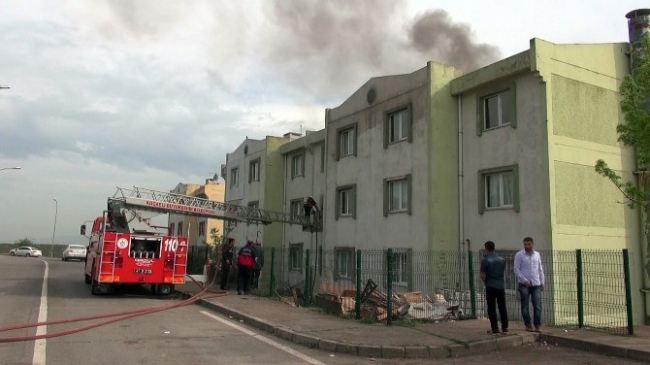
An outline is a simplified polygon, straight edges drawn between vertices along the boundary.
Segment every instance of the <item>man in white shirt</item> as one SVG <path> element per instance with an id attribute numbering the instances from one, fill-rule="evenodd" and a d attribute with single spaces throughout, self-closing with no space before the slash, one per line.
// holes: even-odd
<path id="1" fill-rule="evenodd" d="M 518 252 L 515 257 L 514 266 L 514 272 L 519 283 L 518 287 L 521 303 L 521 312 L 527 332 L 541 332 L 541 316 L 542 312 L 541 299 L 541 291 L 544 291 L 545 278 L 540 254 L 533 249 L 534 242 L 530 236 L 523 239 L 524 249 Z M 529 311 L 529 302 L 532 297 L 534 313 L 533 319 L 534 329 L 531 324 L 531 319 Z"/>

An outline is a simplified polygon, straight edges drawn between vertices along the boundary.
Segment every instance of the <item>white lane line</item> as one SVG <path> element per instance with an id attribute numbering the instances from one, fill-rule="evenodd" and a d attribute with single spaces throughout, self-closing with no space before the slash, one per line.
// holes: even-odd
<path id="1" fill-rule="evenodd" d="M 42 288 L 38 322 L 43 322 L 47 321 L 47 306 L 48 284 L 49 266 L 46 260 L 40 260 L 45 263 L 44 275 Z M 34 365 L 46 365 L 46 339 L 40 339 L 35 341 L 34 348 L 34 353 L 32 363 Z M 36 335 L 42 335 L 47 333 L 47 326 L 39 326 L 37 328 Z"/>
<path id="2" fill-rule="evenodd" d="M 288 353 L 305 361 L 311 364 L 316 365 L 326 365 L 319 361 L 304 354 L 274 341 L 247 329 L 243 327 L 221 318 L 211 313 L 204 311 L 199 312 L 211 318 L 221 322 L 250 336 Z"/>

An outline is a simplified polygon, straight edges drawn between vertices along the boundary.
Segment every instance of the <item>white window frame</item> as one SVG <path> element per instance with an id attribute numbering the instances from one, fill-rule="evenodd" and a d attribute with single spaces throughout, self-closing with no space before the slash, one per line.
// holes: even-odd
<path id="1" fill-rule="evenodd" d="M 336 200 L 337 198 L 336 210 L 337 208 L 337 217 L 355 217 L 356 199 L 355 186 L 346 186 L 337 188 Z"/>
<path id="2" fill-rule="evenodd" d="M 411 132 L 410 124 L 409 111 L 408 107 L 388 114 L 388 143 L 395 143 L 403 141 L 408 140 Z"/>
<path id="3" fill-rule="evenodd" d="M 231 188 L 237 186 L 238 186 L 239 178 L 239 173 L 238 168 L 232 168 L 230 174 L 230 186 Z"/>
<path id="4" fill-rule="evenodd" d="M 402 250 L 398 251 L 396 249 L 393 253 L 393 273 L 394 271 L 393 280 L 393 285 L 407 286 L 409 282 L 409 252 Z"/>
<path id="5" fill-rule="evenodd" d="M 295 155 L 291 157 L 292 165 L 292 178 L 303 176 L 304 176 L 304 172 L 305 156 L 304 154 L 298 154 L 300 155 Z"/>
<path id="6" fill-rule="evenodd" d="M 289 211 L 291 218 L 295 218 L 301 215 L 304 209 L 304 204 L 302 199 L 294 199 L 290 201 L 290 209 Z"/>
<path id="7" fill-rule="evenodd" d="M 409 198 L 410 190 L 409 183 L 407 179 L 401 179 L 397 180 L 392 180 L 388 181 L 388 212 L 404 212 L 408 211 L 409 207 L 410 196 Z M 395 195 L 397 192 L 397 196 Z"/>
<path id="8" fill-rule="evenodd" d="M 295 271 L 302 272 L 303 262 L 303 243 L 291 243 L 289 249 L 289 271 Z"/>
<path id="9" fill-rule="evenodd" d="M 342 279 L 345 280 L 352 280 L 356 277 L 355 268 L 355 252 L 354 248 L 346 247 L 335 247 L 334 251 L 335 269 L 335 278 L 338 280 Z"/>
<path id="10" fill-rule="evenodd" d="M 356 141 L 355 128 L 347 128 L 339 132 L 339 157 L 344 157 L 354 155 L 356 147 Z"/>
<path id="11" fill-rule="evenodd" d="M 504 97 L 512 91 L 508 90 L 487 96 L 483 99 L 483 130 L 488 130 L 492 129 L 497 128 L 511 124 L 511 115 L 504 116 L 504 102 L 508 102 L 512 103 L 512 101 L 504 101 Z M 496 123 L 491 123 L 488 127 L 488 121 L 492 122 L 488 106 L 491 101 L 496 101 L 496 108 L 497 118 Z M 510 105 L 510 108 L 514 108 L 514 105 Z"/>

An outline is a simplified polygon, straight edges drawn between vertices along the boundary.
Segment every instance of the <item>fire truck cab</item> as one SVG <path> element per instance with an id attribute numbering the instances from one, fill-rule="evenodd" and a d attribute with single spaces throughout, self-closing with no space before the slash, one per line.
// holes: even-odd
<path id="1" fill-rule="evenodd" d="M 90 235 L 84 274 L 86 283 L 91 284 L 91 294 L 105 294 L 112 293 L 117 285 L 142 284 L 149 284 L 154 294 L 169 294 L 173 292 L 175 284 L 185 283 L 185 277 L 187 254 L 187 239 L 183 237 L 170 236 L 166 227 L 152 226 L 142 212 L 129 207 L 121 200 L 109 199 L 108 210 L 94 220 Z M 87 226 L 81 225 L 81 234 L 85 235 Z"/>

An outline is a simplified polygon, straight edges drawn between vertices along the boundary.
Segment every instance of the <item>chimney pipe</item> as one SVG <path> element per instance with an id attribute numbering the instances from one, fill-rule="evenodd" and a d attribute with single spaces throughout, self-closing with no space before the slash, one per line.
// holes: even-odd
<path id="1" fill-rule="evenodd" d="M 626 14 L 626 18 L 628 19 L 628 25 L 629 39 L 632 49 L 631 58 L 633 71 L 636 67 L 636 59 L 638 51 L 642 46 L 644 38 L 650 37 L 650 9 L 637 9 Z"/>

